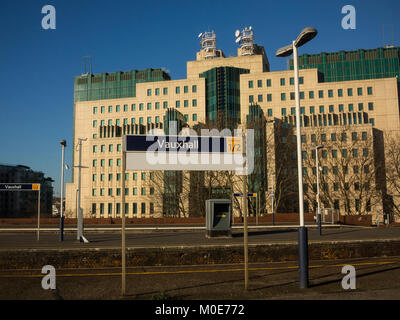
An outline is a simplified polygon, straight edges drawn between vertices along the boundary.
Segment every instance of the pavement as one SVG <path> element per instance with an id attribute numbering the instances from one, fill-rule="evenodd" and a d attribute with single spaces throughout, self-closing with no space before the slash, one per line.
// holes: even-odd
<path id="1" fill-rule="evenodd" d="M 90 243 L 81 243 L 76 240 L 76 229 L 67 229 L 64 236 L 64 241 L 60 242 L 58 228 L 43 228 L 40 232 L 40 237 L 38 242 L 35 228 L 17 228 L 23 231 L 14 231 L 15 228 L 0 228 L 0 249 L 35 248 L 115 248 L 121 246 L 121 240 L 120 227 L 105 227 L 85 228 L 85 235 Z M 231 238 L 206 238 L 204 226 L 152 226 L 128 228 L 126 234 L 126 246 L 131 248 L 138 247 L 183 246 L 197 246 L 243 244 L 243 227 L 238 225 L 233 229 Z M 355 227 L 332 225 L 325 225 L 320 236 L 315 225 L 309 225 L 308 230 L 308 238 L 310 242 L 333 241 L 350 241 L 400 239 L 400 227 Z M 297 243 L 297 226 L 286 225 L 278 226 L 249 226 L 248 237 L 249 244 Z"/>

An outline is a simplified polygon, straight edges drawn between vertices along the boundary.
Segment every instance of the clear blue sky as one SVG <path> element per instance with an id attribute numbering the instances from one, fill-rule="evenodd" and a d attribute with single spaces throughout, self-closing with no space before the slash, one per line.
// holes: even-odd
<path id="1" fill-rule="evenodd" d="M 166 67 L 173 79 L 186 78 L 186 61 L 193 60 L 199 48 L 198 33 L 213 29 L 217 35 L 217 45 L 227 56 L 236 55 L 235 30 L 251 25 L 255 33 L 256 43 L 265 47 L 272 71 L 286 69 L 286 60 L 273 57 L 275 51 L 295 38 L 304 26 L 315 26 L 319 32 L 317 37 L 299 50 L 299 54 L 375 48 L 383 45 L 381 25 L 385 25 L 385 37 L 387 45 L 392 42 L 392 25 L 394 25 L 394 45 L 400 46 L 400 1 L 395 0 L 333 1 L 311 0 L 263 1 L 225 1 L 219 0 L 187 1 L 84 0 L 0 0 L 0 120 L 0 163 L 28 165 L 54 179 L 55 195 L 59 195 L 61 156 L 60 140 L 67 139 L 66 162 L 71 164 L 72 158 L 71 148 L 73 121 L 73 78 L 83 72 L 82 56 L 89 55 L 93 56 L 93 73 L 123 70 Z M 345 30 L 341 28 L 341 7 L 351 3 L 356 9 L 356 30 Z M 41 10 L 45 4 L 52 4 L 56 10 L 56 30 L 44 30 L 41 26 L 42 15 Z M 70 182 L 70 172 L 65 179 Z"/>

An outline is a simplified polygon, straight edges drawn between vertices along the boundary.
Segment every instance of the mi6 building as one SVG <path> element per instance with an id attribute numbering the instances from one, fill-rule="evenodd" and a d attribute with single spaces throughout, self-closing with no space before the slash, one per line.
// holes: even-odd
<path id="1" fill-rule="evenodd" d="M 84 217 L 120 217 L 123 212 L 129 217 L 205 216 L 205 200 L 213 198 L 233 199 L 235 215 L 241 215 L 240 200 L 231 196 L 241 185 L 240 178 L 231 172 L 151 171 L 122 171 L 122 137 L 127 134 L 143 135 L 153 128 L 167 134 L 170 123 L 175 122 L 178 130 L 208 128 L 223 129 L 248 128 L 254 130 L 254 171 L 247 178 L 247 190 L 259 196 L 249 201 L 250 214 L 254 214 L 257 207 L 262 214 L 270 214 L 273 206 L 275 212 L 298 212 L 295 122 L 300 121 L 302 128 L 304 203 L 306 212 L 315 212 L 317 207 L 317 192 L 316 169 L 320 174 L 319 185 L 321 206 L 346 214 L 371 214 L 376 222 L 395 218 L 399 197 L 387 180 L 389 164 L 386 155 L 386 143 L 400 131 L 399 102 L 399 49 L 394 47 L 299 56 L 301 118 L 296 120 L 293 70 L 289 70 L 272 72 L 264 48 L 254 43 L 253 30 L 245 28 L 240 35 L 248 38 L 248 42 L 240 42 L 236 56 L 227 57 L 216 46 L 215 32 L 200 33 L 201 49 L 196 55 L 196 60 L 187 62 L 187 78 L 174 80 L 162 69 L 133 70 L 96 74 L 84 74 L 75 78 L 74 89 L 74 138 L 73 158 L 74 166 L 81 165 L 81 205 Z M 77 217 L 78 171 L 75 167 L 72 182 L 66 186 L 66 216 Z M 122 192 L 125 196 L 125 207 L 121 207 Z M 126 183 L 123 191 L 121 180 L 123 173 Z M 316 164 L 316 145 L 319 162 Z"/>

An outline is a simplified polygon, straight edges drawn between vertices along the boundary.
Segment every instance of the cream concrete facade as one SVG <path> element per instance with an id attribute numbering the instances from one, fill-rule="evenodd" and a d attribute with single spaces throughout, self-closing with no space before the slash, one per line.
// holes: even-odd
<path id="1" fill-rule="evenodd" d="M 163 123 L 166 107 L 175 109 L 184 114 L 190 127 L 198 123 L 206 123 L 206 80 L 198 75 L 215 67 L 227 66 L 248 69 L 250 73 L 240 75 L 240 93 L 241 119 L 245 119 L 250 104 L 257 104 L 262 109 L 267 120 L 276 120 L 294 123 L 294 85 L 290 82 L 294 71 L 283 71 L 269 72 L 269 63 L 265 54 L 257 54 L 249 56 L 225 57 L 222 52 L 219 57 L 205 60 L 199 52 L 196 61 L 187 61 L 187 79 L 140 83 L 136 84 L 136 97 L 106 100 L 85 101 L 75 103 L 74 122 L 75 151 L 74 166 L 78 165 L 77 139 L 84 137 L 89 139 L 82 144 L 82 166 L 88 167 L 82 170 L 82 205 L 84 217 L 115 217 L 121 213 L 121 177 L 122 137 L 99 138 L 99 126 L 108 124 L 117 125 L 136 123 Z M 311 135 L 311 131 L 317 128 L 329 131 L 333 128 L 349 128 L 358 132 L 368 131 L 372 135 L 373 128 L 383 132 L 400 130 L 399 104 L 397 78 L 334 82 L 319 82 L 317 69 L 300 70 L 302 118 L 306 134 Z M 156 183 L 152 172 L 127 172 L 126 197 L 129 217 L 162 216 L 162 209 L 158 203 L 152 190 L 152 184 Z M 76 217 L 76 195 L 78 176 L 78 170 L 74 169 L 74 182 L 66 185 L 66 216 Z M 269 173 L 268 184 L 272 183 Z M 267 124 L 267 132 L 272 125 Z M 276 170 L 268 165 L 268 170 Z M 274 154 L 266 157 L 278 157 Z"/>

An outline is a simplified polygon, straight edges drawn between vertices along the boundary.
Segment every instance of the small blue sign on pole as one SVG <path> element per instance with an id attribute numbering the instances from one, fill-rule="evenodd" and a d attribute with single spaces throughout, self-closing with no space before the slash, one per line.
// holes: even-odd
<path id="1" fill-rule="evenodd" d="M 241 197 L 244 195 L 241 193 L 234 193 L 233 196 L 237 197 Z"/>

